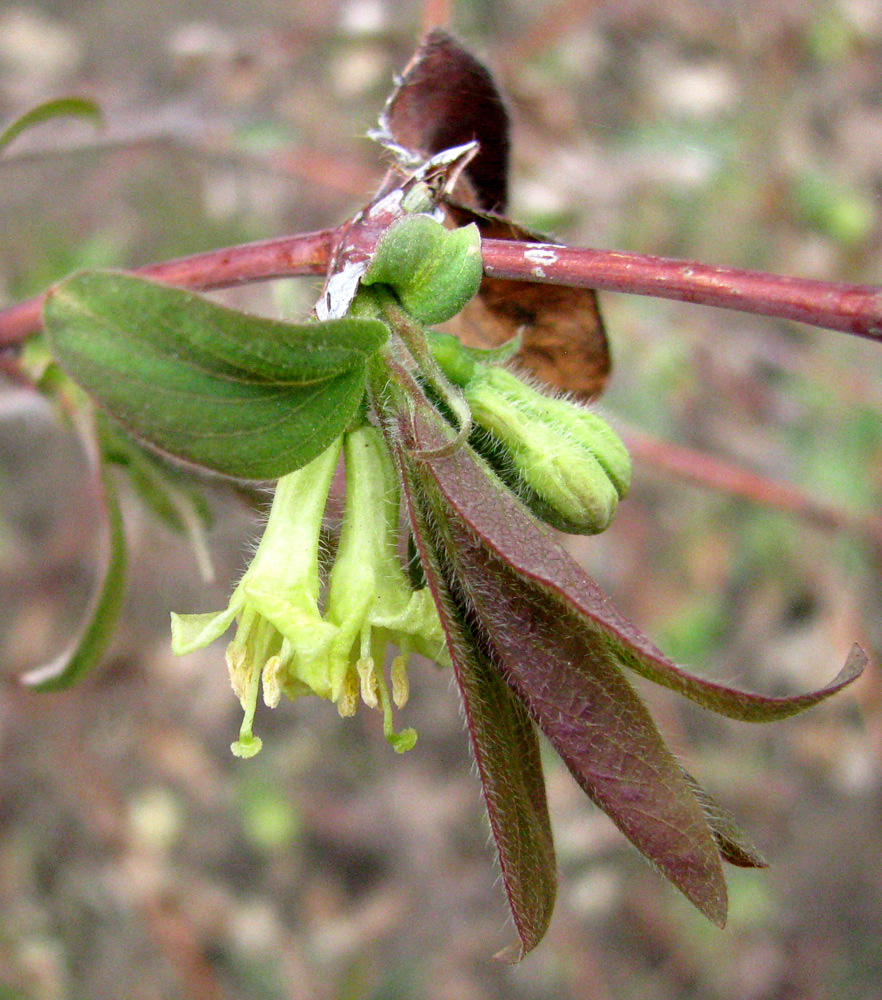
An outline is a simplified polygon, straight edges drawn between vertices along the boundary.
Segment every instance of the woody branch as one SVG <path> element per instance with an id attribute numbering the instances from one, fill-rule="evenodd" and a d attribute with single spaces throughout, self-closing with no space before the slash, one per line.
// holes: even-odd
<path id="1" fill-rule="evenodd" d="M 633 253 L 566 246 L 486 239 L 482 245 L 485 273 L 501 279 L 533 281 L 659 297 L 797 321 L 882 342 L 882 289 L 874 286 L 821 281 Z M 326 230 L 235 246 L 139 268 L 136 273 L 167 283 L 199 291 L 300 275 L 324 275 L 343 227 Z M 42 296 L 38 296 L 0 311 L 0 348 L 17 344 L 40 329 Z"/>

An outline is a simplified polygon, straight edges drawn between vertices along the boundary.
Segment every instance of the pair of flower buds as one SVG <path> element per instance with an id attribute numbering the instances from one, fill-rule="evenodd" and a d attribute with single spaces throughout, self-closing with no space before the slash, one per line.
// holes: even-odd
<path id="1" fill-rule="evenodd" d="M 366 421 L 349 430 L 312 462 L 280 478 L 262 540 L 225 610 L 216 614 L 172 615 L 173 651 L 184 655 L 218 639 L 236 619 L 239 625 L 227 652 L 230 679 L 245 712 L 239 738 L 231 747 L 238 756 L 252 756 L 262 747 L 251 730 L 260 687 L 266 704 L 275 707 L 282 693 L 292 698 L 311 693 L 334 702 L 342 716 L 353 715 L 360 700 L 384 713 L 384 734 L 398 752 L 411 749 L 417 737 L 411 728 L 395 733 L 391 706 L 403 707 L 408 697 L 407 660 L 414 651 L 447 665 L 445 638 L 429 588 L 408 574 L 399 553 L 401 482 L 381 429 Z M 601 417 L 571 400 L 549 397 L 505 367 L 485 361 L 496 354 L 466 348 L 454 336 L 420 328 L 425 343 L 452 391 L 460 394 L 469 408 L 472 431 L 468 440 L 497 474 L 543 521 L 570 533 L 598 533 L 607 527 L 630 482 L 630 460 L 624 445 Z M 403 219 L 405 231 L 394 232 L 363 283 L 389 287 L 409 320 L 439 322 L 462 307 L 463 292 L 456 284 L 475 234 L 460 230 L 452 234 L 425 215 Z M 323 516 L 341 452 L 345 455 L 346 504 L 337 550 L 324 586 L 320 566 Z M 400 648 L 390 668 L 390 684 L 383 673 L 388 641 Z M 353 312 L 371 312 L 377 307 L 369 292 L 353 305 Z M 425 254 L 426 237 L 448 249 L 445 282 L 444 253 Z M 427 275 L 413 266 L 413 258 L 434 261 L 437 266 Z M 475 290 L 474 267 L 459 283 Z M 409 252 L 410 265 L 397 260 L 402 246 Z M 420 281 L 435 292 L 420 297 Z M 437 289 L 453 289 L 442 303 Z"/>

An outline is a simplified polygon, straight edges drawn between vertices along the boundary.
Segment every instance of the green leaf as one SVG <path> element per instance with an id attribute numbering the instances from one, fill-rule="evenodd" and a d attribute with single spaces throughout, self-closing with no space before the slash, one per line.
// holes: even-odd
<path id="1" fill-rule="evenodd" d="M 211 525 L 211 512 L 204 496 L 185 471 L 150 452 L 126 434 L 119 426 L 99 411 L 98 418 L 105 459 L 125 469 L 132 489 L 146 507 L 169 528 L 184 535 L 188 538 L 203 580 L 211 582 L 215 576 L 205 533 Z"/>
<path id="2" fill-rule="evenodd" d="M 96 591 L 80 632 L 68 649 L 56 659 L 23 675 L 22 682 L 38 691 L 55 691 L 69 687 L 98 662 L 115 630 L 123 598 L 127 557 L 122 519 L 114 487 L 106 465 L 102 462 L 101 475 L 107 531 L 107 558 L 101 581 Z"/>
<path id="3" fill-rule="evenodd" d="M 0 134 L 0 151 L 21 133 L 37 125 L 54 118 L 63 117 L 73 117 L 89 119 L 96 124 L 101 124 L 101 115 L 98 105 L 94 102 L 84 98 L 70 97 L 51 100 L 36 106 L 4 128 Z"/>
<path id="4" fill-rule="evenodd" d="M 136 436 L 171 455 L 219 473 L 243 479 L 275 479 L 308 463 L 328 447 L 344 430 L 356 412 L 364 393 L 366 360 L 388 337 L 388 328 L 376 319 L 344 319 L 296 325 L 239 313 L 196 294 L 116 272 L 83 271 L 52 288 L 43 307 L 47 338 L 60 365 L 104 408 Z"/>

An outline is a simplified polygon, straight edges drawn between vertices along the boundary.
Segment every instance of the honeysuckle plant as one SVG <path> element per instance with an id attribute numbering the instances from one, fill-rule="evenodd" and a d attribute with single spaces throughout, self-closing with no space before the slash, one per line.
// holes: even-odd
<path id="1" fill-rule="evenodd" d="M 413 748 L 417 733 L 396 721 L 407 710 L 409 659 L 414 652 L 454 671 L 518 941 L 511 952 L 517 959 L 540 942 L 553 911 L 557 875 L 537 737 L 541 731 L 587 794 L 646 858 L 712 921 L 722 927 L 728 910 L 723 863 L 762 868 L 762 856 L 668 749 L 628 677 L 636 673 L 726 717 L 759 723 L 791 716 L 836 693 L 859 676 L 867 658 L 856 645 L 835 680 L 812 693 L 775 698 L 742 691 L 686 673 L 622 616 L 562 545 L 557 531 L 595 535 L 607 528 L 630 487 L 630 458 L 620 438 L 588 400 L 601 391 L 611 364 L 594 293 L 572 275 L 578 259 L 505 218 L 508 142 L 505 108 L 488 71 L 444 32 L 426 38 L 389 100 L 375 135 L 393 160 L 375 201 L 334 233 L 305 238 L 300 270 L 326 270 L 325 286 L 311 318 L 299 324 L 256 318 L 148 277 L 108 271 L 82 271 L 54 285 L 40 301 L 0 313 L 0 339 L 42 326 L 45 338 L 22 354 L 21 369 L 75 420 L 90 448 L 109 523 L 107 571 L 83 634 L 68 654 L 24 679 L 36 688 L 66 687 L 99 658 L 119 607 L 126 554 L 111 466 L 122 468 L 145 499 L 193 536 L 203 514 L 168 458 L 238 480 L 277 483 L 261 543 L 223 610 L 172 614 L 172 647 L 182 656 L 230 633 L 225 661 L 244 716 L 232 753 L 250 758 L 262 745 L 254 730 L 258 702 L 317 695 L 349 717 L 362 705 L 380 712 L 384 734 L 398 753 Z M 341 461 L 347 482 L 344 515 L 334 551 L 320 559 L 328 494 Z M 154 266 L 148 274 L 167 282 L 199 270 L 200 262 Z M 33 114 L 27 126 L 53 113 L 90 113 L 90 107 L 66 104 Z M 271 250 L 240 248 L 238 281 L 248 274 L 243 260 Z M 216 273 L 205 270 L 202 285 L 223 284 Z M 458 319 L 460 335 L 434 327 Z M 276 273 L 265 259 L 259 278 Z M 0 136 L 11 142 L 22 123 Z"/>

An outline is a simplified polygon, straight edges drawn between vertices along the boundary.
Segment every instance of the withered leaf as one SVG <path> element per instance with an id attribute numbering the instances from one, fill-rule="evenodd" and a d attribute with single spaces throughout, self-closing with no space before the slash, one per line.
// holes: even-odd
<path id="1" fill-rule="evenodd" d="M 436 29 L 428 34 L 406 68 L 381 117 L 379 137 L 422 157 L 477 139 L 479 152 L 465 168 L 450 200 L 444 203 L 449 219 L 458 226 L 476 222 L 483 238 L 547 242 L 546 238 L 520 226 L 501 215 L 507 204 L 509 153 L 509 118 L 502 98 L 488 69 L 446 32 Z M 454 331 L 471 347 L 496 347 L 519 334 L 523 344 L 516 360 L 546 383 L 585 401 L 601 393 L 610 372 L 610 355 L 595 292 L 590 290 L 484 277 L 478 295 L 455 322 Z M 402 176 L 396 168 L 391 178 Z"/>
<path id="2" fill-rule="evenodd" d="M 508 192 L 509 118 L 503 99 L 488 69 L 451 36 L 441 29 L 435 29 L 426 36 L 403 73 L 399 84 L 388 101 L 380 122 L 381 127 L 396 144 L 414 153 L 428 156 L 475 140 L 479 141 L 479 151 L 466 170 L 479 206 L 488 210 L 499 210 L 505 207 Z"/>
<path id="3" fill-rule="evenodd" d="M 523 342 L 516 361 L 543 381 L 584 401 L 595 397 L 603 390 L 611 369 L 609 348 L 595 292 L 591 290 L 533 282 L 505 280 L 484 275 L 478 295 L 456 319 L 456 333 L 469 346 L 486 348 L 499 346 L 519 333 Z M 446 210 L 458 226 L 476 222 L 483 239 L 521 240 L 534 243 L 546 242 L 544 238 L 501 216 L 473 210 L 461 204 L 446 204 Z"/>

